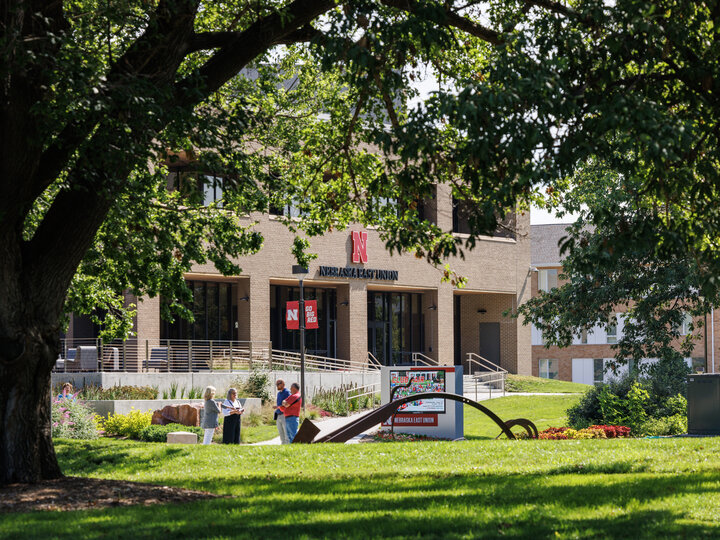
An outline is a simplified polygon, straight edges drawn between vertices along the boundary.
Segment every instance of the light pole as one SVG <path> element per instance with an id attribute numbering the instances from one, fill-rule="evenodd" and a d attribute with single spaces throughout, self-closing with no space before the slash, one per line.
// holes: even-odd
<path id="1" fill-rule="evenodd" d="M 299 318 L 300 346 L 300 361 L 301 379 L 300 384 L 301 388 L 302 406 L 303 413 L 305 413 L 305 404 L 306 400 L 305 387 L 305 312 L 304 299 L 303 278 L 302 276 L 308 273 L 308 268 L 300 265 L 292 265 L 292 273 L 295 275 L 299 275 L 299 287 L 300 291 L 299 306 Z"/>

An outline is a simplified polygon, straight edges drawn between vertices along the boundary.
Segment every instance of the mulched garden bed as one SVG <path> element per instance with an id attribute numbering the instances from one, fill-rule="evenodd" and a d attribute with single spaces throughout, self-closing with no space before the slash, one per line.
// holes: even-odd
<path id="1" fill-rule="evenodd" d="M 188 502 L 220 497 L 211 493 L 189 490 L 180 488 L 114 480 L 74 477 L 66 477 L 58 479 L 42 481 L 36 484 L 13 484 L 0 488 L 0 513 L 40 511 L 59 511 L 114 507 Z"/>

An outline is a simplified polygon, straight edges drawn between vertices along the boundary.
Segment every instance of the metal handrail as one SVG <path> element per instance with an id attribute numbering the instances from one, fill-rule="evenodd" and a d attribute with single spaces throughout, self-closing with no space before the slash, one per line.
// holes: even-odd
<path id="1" fill-rule="evenodd" d="M 422 353 L 416 352 L 412 352 L 412 359 L 413 363 L 417 366 L 418 362 L 424 365 L 432 367 L 437 366 L 440 364 L 436 360 L 431 358 L 427 356 Z"/>
<path id="2" fill-rule="evenodd" d="M 362 362 L 305 354 L 305 365 L 307 369 L 321 371 L 342 371 L 365 372 L 370 370 L 368 364 Z M 272 362 L 274 366 L 280 363 L 284 367 L 295 367 L 299 369 L 301 361 L 299 352 L 272 349 Z"/>
<path id="3" fill-rule="evenodd" d="M 466 360 L 470 366 L 474 364 L 478 365 L 486 371 L 496 372 L 508 374 L 507 370 L 483 357 L 473 352 L 469 352 L 466 356 Z"/>
<path id="4" fill-rule="evenodd" d="M 377 370 L 382 368 L 383 366 L 381 362 L 369 351 L 368 352 L 368 361 L 373 367 L 373 369 Z"/>
<path id="5" fill-rule="evenodd" d="M 500 388 L 505 396 L 505 388 L 508 371 L 500 366 L 475 353 L 469 352 L 466 356 L 469 374 L 475 382 L 475 395 L 477 401 L 478 383 L 487 385 L 489 392 L 489 397 L 492 398 L 492 389 L 494 384 L 499 383 Z M 473 373 L 472 366 L 478 366 L 482 369 L 482 373 Z"/>
<path id="6" fill-rule="evenodd" d="M 349 400 L 368 395 L 375 395 L 380 393 L 380 389 L 381 383 L 371 383 L 362 386 L 358 386 L 351 388 L 347 388 L 344 390 L 345 398 L 345 403 L 346 405 L 345 410 L 349 412 Z M 375 409 L 375 404 L 374 399 L 371 408 Z M 367 390 L 363 392 L 355 393 L 360 390 Z M 352 391 L 353 395 L 349 396 Z"/>

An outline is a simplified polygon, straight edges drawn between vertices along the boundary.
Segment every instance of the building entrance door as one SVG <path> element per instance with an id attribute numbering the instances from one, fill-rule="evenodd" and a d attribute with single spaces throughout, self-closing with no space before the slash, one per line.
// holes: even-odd
<path id="1" fill-rule="evenodd" d="M 368 346 L 369 350 L 381 364 L 385 365 L 389 364 L 388 360 L 390 356 L 389 351 L 389 323 L 378 321 L 371 321 L 368 325 L 368 333 L 369 341 Z"/>
<path id="2" fill-rule="evenodd" d="M 493 363 L 500 366 L 500 323 L 490 322 L 492 323 L 480 323 L 479 334 L 479 355 Z"/>

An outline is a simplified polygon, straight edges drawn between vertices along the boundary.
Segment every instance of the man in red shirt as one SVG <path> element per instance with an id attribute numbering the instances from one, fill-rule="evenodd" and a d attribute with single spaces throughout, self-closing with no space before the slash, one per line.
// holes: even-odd
<path id="1" fill-rule="evenodd" d="M 282 403 L 280 409 L 283 413 L 285 418 L 287 439 L 291 444 L 297 433 L 299 425 L 299 417 L 302 400 L 300 393 L 300 389 L 298 383 L 292 383 L 290 388 L 291 390 L 291 395 L 286 398 Z"/>

